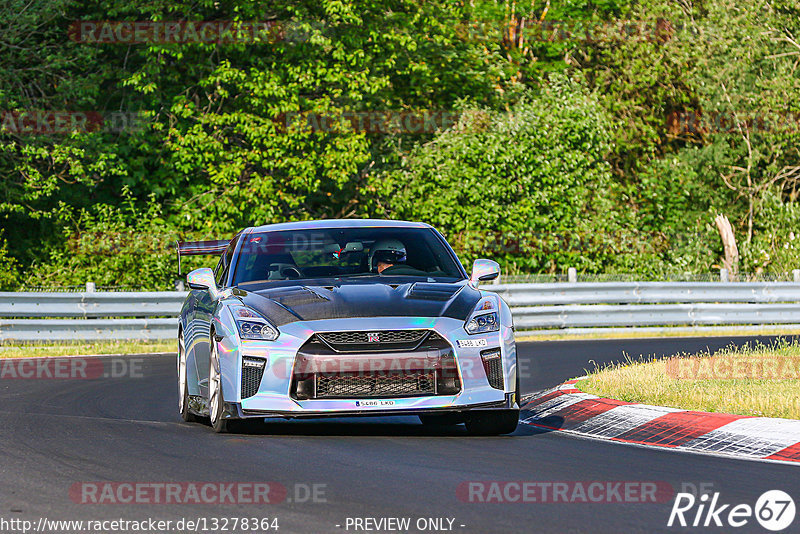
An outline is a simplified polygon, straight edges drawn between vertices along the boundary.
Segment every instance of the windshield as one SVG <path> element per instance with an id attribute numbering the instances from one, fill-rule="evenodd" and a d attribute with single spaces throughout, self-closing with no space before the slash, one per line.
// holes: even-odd
<path id="1" fill-rule="evenodd" d="M 452 255 L 434 232 L 427 228 L 335 228 L 322 229 L 252 233 L 244 236 L 234 275 L 234 285 L 258 284 L 273 281 L 325 278 L 351 278 L 369 276 L 394 277 L 418 277 L 431 278 L 437 281 L 450 281 L 462 279 L 463 275 Z"/>

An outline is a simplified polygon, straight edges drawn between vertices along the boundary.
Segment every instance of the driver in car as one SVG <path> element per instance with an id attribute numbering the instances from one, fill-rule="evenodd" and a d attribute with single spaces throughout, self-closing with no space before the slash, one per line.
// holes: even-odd
<path id="1" fill-rule="evenodd" d="M 375 243 L 371 249 L 370 260 L 370 264 L 372 271 L 381 274 L 389 274 L 398 268 L 402 268 L 402 264 L 405 264 L 407 257 L 405 246 L 398 240 L 383 240 Z"/>

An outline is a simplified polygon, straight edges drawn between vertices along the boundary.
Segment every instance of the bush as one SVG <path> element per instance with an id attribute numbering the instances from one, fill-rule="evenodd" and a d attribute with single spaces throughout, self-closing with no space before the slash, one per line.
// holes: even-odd
<path id="1" fill-rule="evenodd" d="M 788 273 L 795 269 L 800 269 L 800 206 L 795 202 L 785 202 L 777 191 L 771 190 L 764 195 L 761 204 L 761 215 L 758 220 L 758 227 L 754 234 L 753 239 L 749 244 L 745 242 L 740 245 L 742 260 L 741 270 L 745 272 L 755 272 Z"/>
<path id="2" fill-rule="evenodd" d="M 0 238 L 0 290 L 8 291 L 15 290 L 17 287 L 19 282 L 18 277 L 18 265 L 15 259 L 8 254 L 8 248 L 5 239 Z"/>
<path id="3" fill-rule="evenodd" d="M 174 244 L 178 237 L 176 232 L 168 230 L 159 205 L 151 202 L 144 208 L 138 208 L 128 193 L 121 207 L 100 204 L 91 210 L 83 210 L 76 223 L 63 228 L 64 245 L 50 251 L 49 258 L 31 268 L 25 280 L 26 286 L 63 286 L 82 285 L 90 281 L 100 286 L 121 286 L 126 288 L 148 290 L 173 290 L 177 269 Z"/>
<path id="4" fill-rule="evenodd" d="M 443 231 L 464 260 L 470 262 L 477 257 L 491 255 L 512 272 L 539 272 L 588 265 L 596 253 L 591 233 L 591 226 L 605 215 L 599 212 L 609 186 L 610 172 L 603 156 L 609 151 L 609 123 L 594 97 L 586 92 L 582 82 L 556 75 L 540 94 L 529 94 L 507 113 L 493 113 L 477 110 L 465 113 L 460 123 L 427 144 L 414 149 L 399 168 L 373 178 L 366 193 L 378 197 L 373 206 L 375 215 L 429 222 Z"/>

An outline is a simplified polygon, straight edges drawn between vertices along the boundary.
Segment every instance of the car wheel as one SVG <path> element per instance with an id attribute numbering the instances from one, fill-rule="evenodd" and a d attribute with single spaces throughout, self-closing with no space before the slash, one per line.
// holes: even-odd
<path id="1" fill-rule="evenodd" d="M 521 399 L 520 376 L 520 371 L 518 357 L 516 359 L 516 371 L 515 396 L 518 407 L 521 408 L 522 404 Z"/>
<path id="2" fill-rule="evenodd" d="M 183 333 L 180 333 L 178 340 L 177 371 L 178 375 L 179 411 L 182 420 L 186 422 L 196 422 L 200 419 L 189 411 L 189 401 L 188 386 L 186 364 L 186 358 L 185 343 Z"/>
<path id="3" fill-rule="evenodd" d="M 519 410 L 488 410 L 484 411 L 476 410 L 466 415 L 465 425 L 469 434 L 483 436 L 507 434 L 514 432 L 518 426 L 519 416 Z"/>
<path id="4" fill-rule="evenodd" d="M 225 433 L 231 430 L 230 425 L 231 421 L 223 418 L 224 399 L 222 393 L 221 377 L 219 369 L 219 360 L 217 346 L 212 333 L 211 340 L 211 353 L 209 373 L 209 397 L 208 402 L 210 423 L 214 431 L 218 433 Z"/>

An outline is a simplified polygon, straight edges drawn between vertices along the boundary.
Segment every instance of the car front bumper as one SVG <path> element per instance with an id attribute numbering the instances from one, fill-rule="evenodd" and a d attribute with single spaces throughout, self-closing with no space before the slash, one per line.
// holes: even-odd
<path id="1" fill-rule="evenodd" d="M 225 402 L 225 417 L 234 418 L 265 417 L 322 417 L 407 415 L 436 412 L 454 412 L 477 409 L 512 409 L 518 407 L 515 391 L 517 368 L 513 329 L 502 324 L 499 332 L 468 336 L 463 327 L 463 321 L 450 318 L 377 317 L 379 318 L 333 319 L 292 323 L 281 327 L 280 337 L 275 341 L 240 341 L 232 325 L 218 324 L 217 333 L 226 332 L 219 344 Z M 433 330 L 449 344 L 454 355 L 461 387 L 457 394 L 396 397 L 313 398 L 301 400 L 291 396 L 292 377 L 301 347 L 317 332 L 408 330 L 412 329 Z M 256 394 L 242 398 L 242 357 L 258 358 L 265 361 L 265 368 Z M 500 348 L 503 374 L 503 390 L 492 387 L 485 372 L 481 351 Z M 476 347 L 459 347 L 459 340 L 479 340 Z M 374 354 L 376 358 L 391 359 L 392 353 L 383 352 Z"/>

